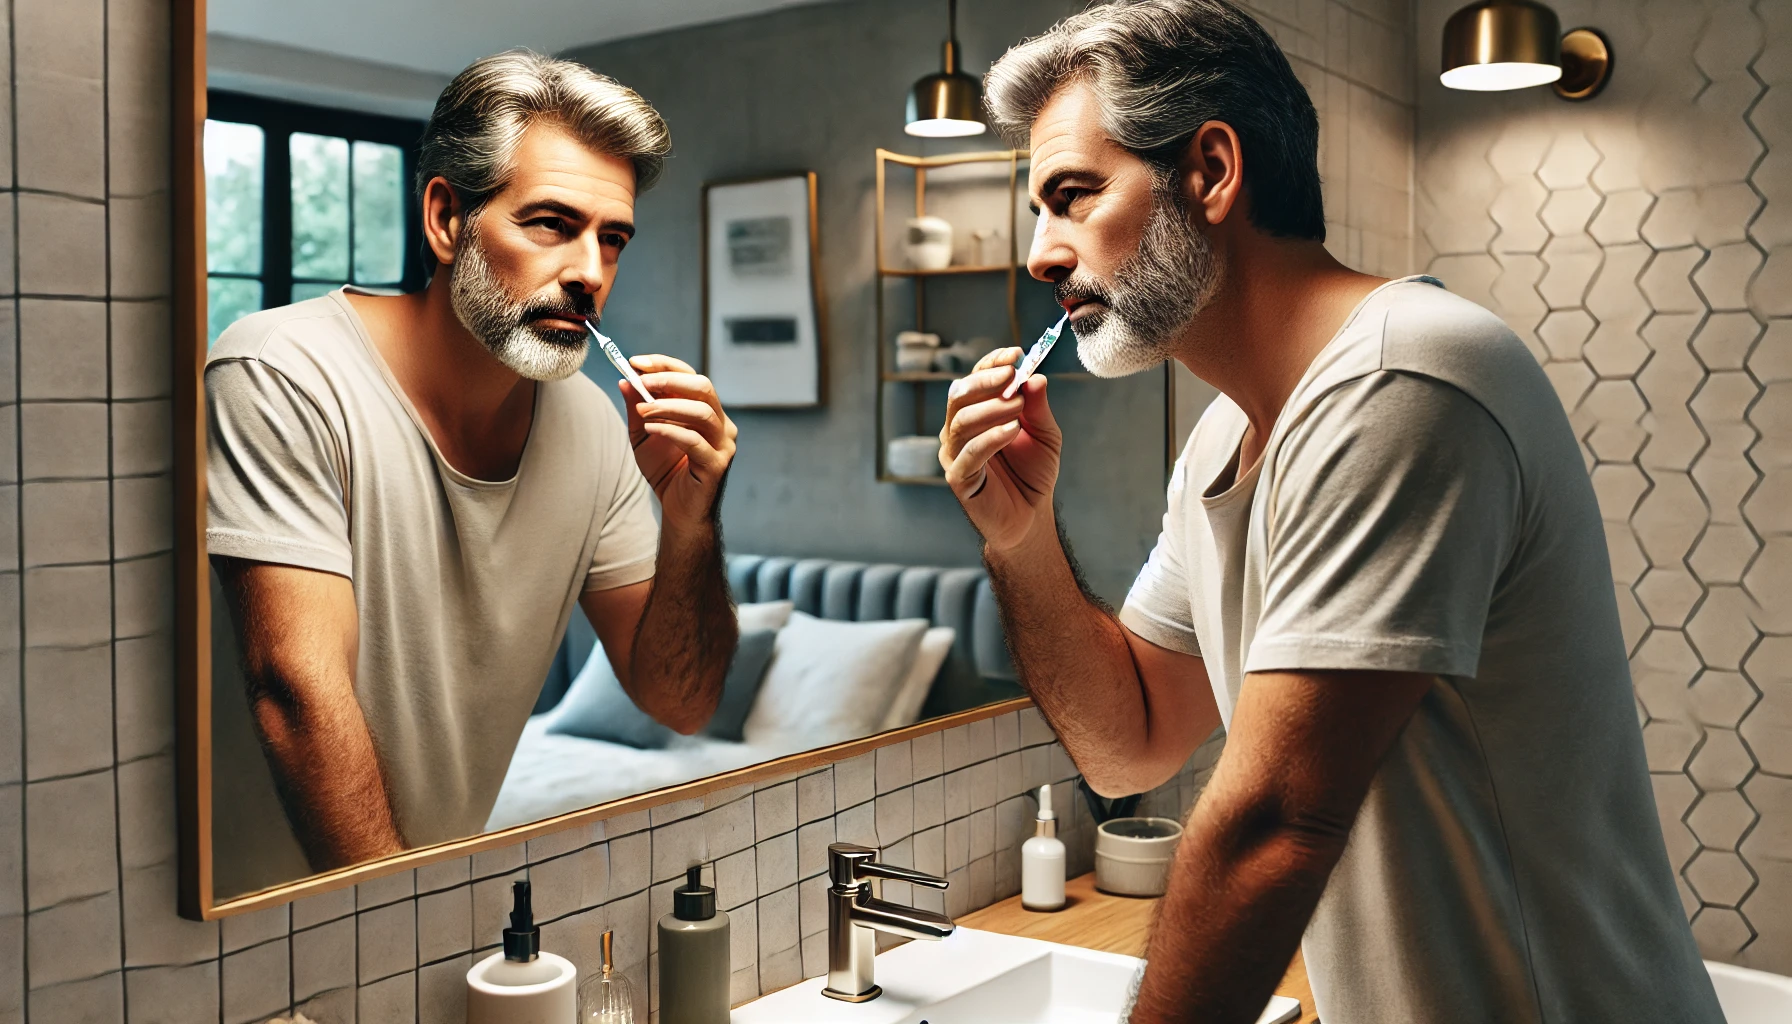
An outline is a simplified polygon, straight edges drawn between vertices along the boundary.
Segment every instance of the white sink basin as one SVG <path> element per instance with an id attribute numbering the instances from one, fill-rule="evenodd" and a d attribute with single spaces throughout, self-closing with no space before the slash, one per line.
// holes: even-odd
<path id="1" fill-rule="evenodd" d="M 1117 1024 L 1144 961 L 1136 958 L 960 927 L 944 941 L 912 941 L 876 957 L 876 982 L 884 989 L 881 998 L 854 1005 L 822 996 L 825 978 L 816 978 L 739 1007 L 732 1012 L 731 1024 L 1064 1024 Z M 1291 998 L 1274 996 L 1258 1024 L 1281 1024 L 1299 1019 L 1299 1004 Z"/>

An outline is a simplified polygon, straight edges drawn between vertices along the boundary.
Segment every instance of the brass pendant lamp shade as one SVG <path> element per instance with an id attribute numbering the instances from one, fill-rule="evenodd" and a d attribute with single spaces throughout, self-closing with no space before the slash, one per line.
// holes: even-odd
<path id="1" fill-rule="evenodd" d="M 925 137 L 956 137 L 983 134 L 987 129 L 982 108 L 982 93 L 979 81 L 958 69 L 957 41 L 955 36 L 956 0 L 949 0 L 949 32 L 942 48 L 942 72 L 924 76 L 916 82 L 909 94 L 905 130 L 910 135 Z"/>
<path id="2" fill-rule="evenodd" d="M 1577 28 L 1563 36 L 1557 15 L 1551 8 L 1533 0 L 1479 0 L 1455 12 L 1444 25 L 1441 83 L 1449 88 L 1473 91 L 1499 91 L 1551 84 L 1558 95 L 1571 100 L 1588 100 L 1604 87 L 1611 69 L 1611 51 L 1605 36 L 1593 28 Z"/>

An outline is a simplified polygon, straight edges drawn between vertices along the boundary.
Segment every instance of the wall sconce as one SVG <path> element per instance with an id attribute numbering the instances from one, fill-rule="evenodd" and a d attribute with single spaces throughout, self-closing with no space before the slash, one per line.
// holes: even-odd
<path id="1" fill-rule="evenodd" d="M 1557 15 L 1551 8 L 1533 0 L 1479 0 L 1454 13 L 1444 26 L 1441 83 L 1448 88 L 1475 91 L 1499 91 L 1551 84 L 1558 95 L 1569 100 L 1588 100 L 1598 93 L 1608 81 L 1613 59 L 1607 39 L 1597 29 L 1577 28 L 1563 35 Z"/>
<path id="2" fill-rule="evenodd" d="M 915 83 L 908 98 L 906 132 L 911 135 L 925 137 L 957 137 L 983 134 L 987 128 L 982 109 L 981 87 L 979 81 L 957 69 L 956 0 L 949 0 L 949 31 L 942 48 L 942 72 L 924 76 Z"/>

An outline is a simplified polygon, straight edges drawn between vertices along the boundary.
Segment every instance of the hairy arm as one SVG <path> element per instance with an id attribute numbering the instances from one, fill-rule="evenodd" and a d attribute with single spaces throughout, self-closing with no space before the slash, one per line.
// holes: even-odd
<path id="1" fill-rule="evenodd" d="M 660 722 L 686 735 L 699 731 L 714 714 L 738 637 L 738 627 L 724 572 L 719 527 L 712 520 L 705 529 L 663 529 L 654 579 L 621 587 L 584 592 L 580 602 L 624 688 L 636 705 Z"/>
<path id="2" fill-rule="evenodd" d="M 1059 535 L 1055 512 L 1039 518 L 1023 544 L 1003 551 L 986 544 L 985 559 L 1022 684 L 1035 701 L 1091 787 L 1103 795 L 1117 796 L 1143 792 L 1171 778 L 1221 722 L 1202 659 L 1151 644 L 1120 623 L 1103 603 L 1086 591 L 1067 541 Z"/>
<path id="3" fill-rule="evenodd" d="M 1248 1024 L 1257 1018 L 1289 963 L 1344 846 L 1377 769 L 1435 680 L 1431 675 L 1369 671 L 1251 673 L 1245 679 L 1223 753 L 1211 781 L 1191 814 L 1186 836 L 1177 850 L 1147 953 L 1148 965 L 1129 1020 L 1134 1024 Z"/>
<path id="4" fill-rule="evenodd" d="M 212 559 L 226 593 L 242 652 L 249 707 L 288 819 L 313 869 L 321 871 L 385 856 L 406 848 L 394 818 L 372 738 L 353 690 L 359 630 L 351 581 L 332 573 L 216 556 Z"/>

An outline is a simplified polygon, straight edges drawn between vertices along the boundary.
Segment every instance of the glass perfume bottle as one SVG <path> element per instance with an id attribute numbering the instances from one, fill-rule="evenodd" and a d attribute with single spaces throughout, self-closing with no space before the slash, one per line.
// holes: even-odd
<path id="1" fill-rule="evenodd" d="M 578 992 L 578 1024 L 634 1024 L 634 998 L 630 982 L 614 965 L 612 950 L 613 931 L 607 930 L 602 935 L 602 968 L 600 973 L 585 980 Z"/>

